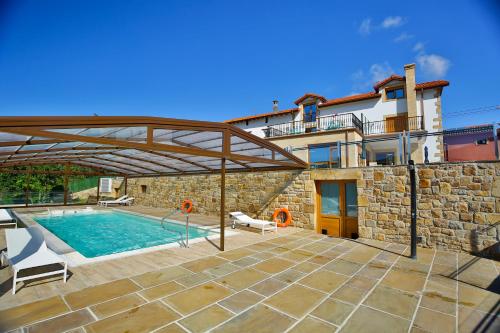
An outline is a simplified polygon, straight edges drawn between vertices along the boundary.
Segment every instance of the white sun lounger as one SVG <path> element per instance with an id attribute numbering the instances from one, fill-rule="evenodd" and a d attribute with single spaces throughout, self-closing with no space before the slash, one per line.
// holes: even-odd
<path id="1" fill-rule="evenodd" d="M 17 282 L 53 275 L 60 274 L 64 274 L 64 283 L 67 279 L 67 262 L 54 252 L 47 247 L 41 231 L 36 228 L 21 228 L 17 229 L 6 229 L 5 234 L 7 245 L 7 251 L 1 252 L 1 264 L 4 265 L 5 259 L 10 264 L 14 272 L 12 293 L 15 294 Z M 65 267 L 59 270 L 30 275 L 24 277 L 18 278 L 18 274 L 20 270 L 54 264 L 61 263 Z"/>
<path id="2" fill-rule="evenodd" d="M 119 205 L 122 204 L 126 205 L 130 205 L 134 199 L 135 198 L 129 198 L 128 195 L 126 195 L 114 200 L 102 200 L 98 202 L 98 205 L 107 207 L 109 205 L 115 204 Z"/>
<path id="3" fill-rule="evenodd" d="M 15 225 L 16 229 L 17 227 L 17 219 L 11 216 L 7 210 L 5 209 L 0 209 L 0 225 L 4 226 L 9 225 Z"/>
<path id="4" fill-rule="evenodd" d="M 230 215 L 234 218 L 233 221 L 232 228 L 235 228 L 236 224 L 240 224 L 256 228 L 261 229 L 263 235 L 265 230 L 273 231 L 277 232 L 277 224 L 276 222 L 254 219 L 245 214 L 241 212 L 231 212 Z"/>

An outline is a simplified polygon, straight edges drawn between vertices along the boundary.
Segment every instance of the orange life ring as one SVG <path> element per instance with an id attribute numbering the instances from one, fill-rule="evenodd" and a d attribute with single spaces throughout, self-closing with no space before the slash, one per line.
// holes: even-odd
<path id="1" fill-rule="evenodd" d="M 274 212 L 273 217 L 272 215 L 272 220 L 276 222 L 278 227 L 286 227 L 291 223 L 292 219 L 292 218 L 291 214 L 287 208 L 277 208 Z M 281 214 L 284 214 L 285 216 L 284 222 L 283 219 L 278 217 Z"/>
<path id="2" fill-rule="evenodd" d="M 181 211 L 184 213 L 189 213 L 191 212 L 193 208 L 193 204 L 191 200 L 187 199 L 183 201 L 181 205 Z"/>

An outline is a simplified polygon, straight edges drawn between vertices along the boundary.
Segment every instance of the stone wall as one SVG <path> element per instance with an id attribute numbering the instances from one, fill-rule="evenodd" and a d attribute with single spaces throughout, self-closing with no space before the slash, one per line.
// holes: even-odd
<path id="1" fill-rule="evenodd" d="M 434 247 L 471 252 L 492 252 L 498 254 L 500 221 L 500 163 L 469 163 L 417 165 L 417 206 L 418 210 L 417 229 L 421 246 Z M 363 237 L 408 244 L 410 240 L 410 195 L 409 172 L 405 166 L 399 167 L 379 167 L 367 168 L 363 170 L 362 180 L 358 182 L 359 226 L 360 236 Z"/>
<path id="2" fill-rule="evenodd" d="M 241 173 L 226 174 L 226 202 L 225 209 L 227 213 L 233 211 L 242 211 L 254 217 L 270 220 L 275 209 L 279 207 L 285 207 L 289 209 L 297 226 L 308 228 L 313 228 L 314 214 L 314 186 L 310 179 L 310 172 L 294 171 L 281 171 L 277 172 Z M 193 175 L 193 176 L 146 178 L 128 179 L 128 194 L 135 198 L 136 204 L 154 207 L 174 208 L 179 206 L 184 199 L 188 198 L 193 201 L 193 213 L 218 216 L 220 211 L 220 175 Z M 143 189 L 147 193 L 142 193 Z"/>
<path id="3" fill-rule="evenodd" d="M 226 212 L 237 210 L 243 211 L 257 218 L 270 219 L 275 209 L 279 207 L 288 207 L 297 226 L 312 229 L 315 225 L 315 180 L 353 179 L 357 181 L 359 233 L 361 237 L 410 244 L 410 187 L 407 166 L 376 167 L 318 170 L 228 174 L 226 178 Z M 418 235 L 422 237 L 419 245 L 471 252 L 490 250 L 498 252 L 500 229 L 500 163 L 492 162 L 475 163 L 456 163 L 424 165 L 417 165 Z M 128 194 L 136 198 L 136 204 L 155 207 L 175 208 L 187 197 L 194 201 L 194 213 L 218 216 L 220 208 L 220 175 L 200 175 L 194 176 L 128 179 Z M 141 193 L 144 187 L 147 193 Z"/>

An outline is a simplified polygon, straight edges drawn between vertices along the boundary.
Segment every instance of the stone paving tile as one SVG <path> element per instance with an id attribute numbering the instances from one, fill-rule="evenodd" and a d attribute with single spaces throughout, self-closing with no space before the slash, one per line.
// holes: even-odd
<path id="1" fill-rule="evenodd" d="M 458 315 L 458 330 L 460 333 L 479 332 L 500 332 L 500 316 L 496 315 L 490 315 L 483 312 L 477 311 L 471 308 L 459 306 Z"/>
<path id="2" fill-rule="evenodd" d="M 211 268 L 227 263 L 227 260 L 220 258 L 216 256 L 211 256 L 209 257 L 200 259 L 188 262 L 181 265 L 183 267 L 195 273 L 198 273 L 210 268 Z"/>
<path id="3" fill-rule="evenodd" d="M 235 265 L 242 267 L 247 267 L 257 263 L 261 261 L 261 260 L 251 256 L 247 257 L 245 257 L 238 260 L 231 262 Z"/>
<path id="4" fill-rule="evenodd" d="M 289 285 L 284 282 L 273 278 L 269 278 L 255 285 L 250 288 L 249 289 L 258 293 L 264 296 L 269 296 L 284 288 L 288 286 Z"/>
<path id="5" fill-rule="evenodd" d="M 349 286 L 355 287 L 364 290 L 368 291 L 369 290 L 377 283 L 377 280 L 371 279 L 361 276 L 354 275 L 346 284 Z"/>
<path id="6" fill-rule="evenodd" d="M 141 305 L 145 303 L 145 300 L 139 296 L 135 294 L 130 294 L 106 302 L 95 305 L 91 307 L 92 312 L 100 319 L 106 317 L 110 316 L 115 314 Z"/>
<path id="7" fill-rule="evenodd" d="M 349 275 L 351 276 L 360 269 L 363 265 L 361 264 L 355 263 L 341 259 L 337 259 L 324 266 L 324 269 L 331 270 L 331 271 L 345 275 Z"/>
<path id="8" fill-rule="evenodd" d="M 254 305 L 263 299 L 264 297 L 256 293 L 246 290 L 240 292 L 229 297 L 224 300 L 219 302 L 219 304 L 235 313 L 239 313 Z"/>
<path id="9" fill-rule="evenodd" d="M 305 260 L 314 256 L 314 253 L 301 249 L 295 249 L 281 255 L 280 257 L 294 262 L 300 262 Z"/>
<path id="10" fill-rule="evenodd" d="M 25 330 L 28 332 L 38 333 L 43 333 L 47 332 L 54 333 L 64 332 L 69 330 L 74 329 L 92 322 L 95 320 L 91 313 L 86 309 L 82 309 L 75 312 L 68 313 L 61 316 L 44 321 L 38 323 L 27 327 Z"/>
<path id="11" fill-rule="evenodd" d="M 174 281 L 173 281 L 162 284 L 140 291 L 140 295 L 150 301 L 164 297 L 172 294 L 181 290 L 186 289 L 182 285 Z"/>
<path id="12" fill-rule="evenodd" d="M 500 295 L 486 290 L 468 285 L 467 284 L 459 283 L 458 286 L 458 301 L 459 305 L 468 307 L 485 312 L 490 312 L 499 304 L 500 300 Z"/>
<path id="13" fill-rule="evenodd" d="M 300 249 L 310 252 L 314 253 L 318 253 L 326 251 L 326 250 L 331 248 L 333 245 L 325 243 L 317 242 L 309 244 L 308 244 L 301 247 Z"/>
<path id="14" fill-rule="evenodd" d="M 194 333 L 205 332 L 216 326 L 221 323 L 230 318 L 233 314 L 225 309 L 217 305 L 213 305 L 209 307 L 202 310 L 179 321 L 180 324 Z"/>
<path id="15" fill-rule="evenodd" d="M 349 278 L 343 275 L 338 274 L 327 270 L 319 270 L 310 275 L 307 276 L 299 281 L 302 284 L 328 293 L 331 292 L 337 288 Z"/>
<path id="16" fill-rule="evenodd" d="M 337 328 L 334 326 L 319 320 L 312 317 L 308 316 L 290 330 L 289 333 L 308 333 L 312 332 L 317 333 L 327 333 L 334 332 Z"/>
<path id="17" fill-rule="evenodd" d="M 361 247 L 363 248 L 358 248 L 354 249 L 343 256 L 343 259 L 349 261 L 357 263 L 364 264 L 371 260 L 374 257 L 379 253 L 381 252 L 379 251 L 381 250 L 372 248 L 366 247 Z"/>
<path id="18" fill-rule="evenodd" d="M 172 324 L 155 331 L 155 333 L 186 333 L 186 331 L 177 324 L 176 323 L 172 323 Z"/>
<path id="19" fill-rule="evenodd" d="M 272 309 L 264 305 L 260 304 L 248 310 L 235 317 L 222 325 L 214 329 L 213 332 L 233 333 L 241 333 L 244 326 L 246 332 L 273 333 L 278 333 L 283 332 L 291 326 L 295 321 L 294 319 Z"/>
<path id="20" fill-rule="evenodd" d="M 410 321 L 373 309 L 364 306 L 360 306 L 349 319 L 340 332 L 359 333 L 357 332 L 370 333 L 378 333 L 382 332 L 387 333 L 395 332 L 399 333 L 403 332 L 407 332 L 410 324 Z"/>
<path id="21" fill-rule="evenodd" d="M 185 315 L 200 309 L 212 303 L 214 303 L 232 294 L 232 291 L 212 282 L 210 282 L 180 292 L 176 294 L 164 298 L 164 301 L 170 305 L 179 312 Z"/>
<path id="22" fill-rule="evenodd" d="M 340 325 L 354 309 L 354 306 L 331 298 L 329 298 L 319 305 L 315 310 L 311 312 L 311 315 L 315 316 L 336 325 Z"/>
<path id="23" fill-rule="evenodd" d="M 320 265 L 309 262 L 303 262 L 293 267 L 294 269 L 305 273 L 309 273 L 315 270 L 320 267 Z"/>
<path id="24" fill-rule="evenodd" d="M 106 333 L 139 332 L 150 332 L 150 331 L 163 326 L 178 319 L 179 315 L 162 304 L 161 302 L 157 301 L 158 302 L 149 303 L 98 321 L 84 327 L 88 333 L 96 333 L 101 332 Z"/>
<path id="25" fill-rule="evenodd" d="M 61 297 L 58 296 L 47 299 L 15 307 L 0 311 L 0 331 L 8 331 L 31 323 L 49 318 L 66 313 L 70 310 L 66 305 Z"/>
<path id="26" fill-rule="evenodd" d="M 456 288 L 448 288 L 444 287 L 439 284 L 432 281 L 428 281 L 424 292 L 422 298 L 421 302 L 421 306 L 434 310 L 452 315 L 455 315 L 456 309 L 457 298 L 456 293 Z"/>
<path id="27" fill-rule="evenodd" d="M 422 329 L 431 332 L 438 332 L 442 333 L 451 332 L 455 332 L 456 320 L 454 316 L 452 316 L 437 312 L 424 308 L 420 307 L 417 312 L 414 323 L 414 327 Z"/>
<path id="28" fill-rule="evenodd" d="M 309 259 L 308 258 L 308 262 L 320 265 L 324 265 L 334 259 L 334 258 L 335 257 L 326 255 L 322 254 L 324 255 L 317 255 Z"/>
<path id="29" fill-rule="evenodd" d="M 284 290 L 277 293 L 264 301 L 264 303 L 282 311 L 283 312 L 296 318 L 299 318 L 314 308 L 325 296 L 325 294 L 315 290 L 294 284 Z"/>
<path id="30" fill-rule="evenodd" d="M 255 265 L 255 266 L 252 267 L 254 268 L 267 273 L 274 274 L 282 271 L 285 270 L 294 265 L 292 262 L 278 258 L 271 258 Z"/>
<path id="31" fill-rule="evenodd" d="M 136 282 L 143 287 L 146 288 L 150 287 L 175 280 L 192 274 L 191 272 L 179 266 L 172 266 L 166 268 L 155 271 L 149 272 L 132 278 L 132 280 Z"/>
<path id="32" fill-rule="evenodd" d="M 187 288 L 206 282 L 212 279 L 213 279 L 213 277 L 207 274 L 202 272 L 203 273 L 196 273 L 191 275 L 185 276 L 179 279 L 178 279 L 174 281 L 182 285 Z"/>
<path id="33" fill-rule="evenodd" d="M 368 291 L 346 285 L 345 285 L 340 288 L 334 293 L 333 292 L 332 297 L 352 304 L 357 305 L 366 294 L 367 292 Z"/>
<path id="34" fill-rule="evenodd" d="M 377 261 L 372 261 L 370 262 L 363 268 L 358 272 L 358 275 L 372 279 L 378 279 L 380 278 L 386 273 L 390 266 L 390 264 L 386 262 L 375 260 Z"/>
<path id="35" fill-rule="evenodd" d="M 241 269 L 241 267 L 233 264 L 231 263 L 224 263 L 224 264 L 205 270 L 204 273 L 208 274 L 214 277 L 218 277 L 223 276 Z"/>
<path id="36" fill-rule="evenodd" d="M 254 284 L 267 278 L 268 275 L 260 271 L 258 271 L 252 268 L 246 268 L 222 277 L 216 280 L 218 282 L 225 286 L 226 286 L 238 291 L 246 288 Z"/>
<path id="37" fill-rule="evenodd" d="M 249 256 L 256 253 L 247 247 L 237 249 L 228 251 L 217 254 L 217 256 L 223 258 L 227 260 L 232 261 L 238 260 L 244 257 Z"/>
<path id="38" fill-rule="evenodd" d="M 121 296 L 140 290 L 139 286 L 128 279 L 125 279 L 111 282 L 88 288 L 65 295 L 64 297 L 66 301 L 73 310 L 75 310 Z"/>
<path id="39" fill-rule="evenodd" d="M 410 292 L 416 292 L 422 290 L 425 282 L 426 276 L 420 273 L 412 272 L 407 270 L 395 269 L 393 268 L 384 278 L 381 283 L 386 286 Z"/>
<path id="40" fill-rule="evenodd" d="M 277 254 L 269 252 L 259 252 L 251 256 L 252 257 L 257 259 L 261 261 L 267 260 L 277 256 Z"/>
<path id="41" fill-rule="evenodd" d="M 306 273 L 296 270 L 292 268 L 280 273 L 273 278 L 275 278 L 284 282 L 288 284 L 296 281 L 300 279 L 304 276 L 306 275 Z"/>
<path id="42" fill-rule="evenodd" d="M 384 286 L 380 285 L 376 287 L 363 304 L 396 315 L 403 317 L 410 320 L 414 313 L 418 303 L 418 297 L 412 294 Z"/>

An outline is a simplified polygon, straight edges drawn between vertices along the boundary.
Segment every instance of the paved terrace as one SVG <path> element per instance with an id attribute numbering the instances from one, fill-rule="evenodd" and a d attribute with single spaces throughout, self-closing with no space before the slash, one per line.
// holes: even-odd
<path id="1" fill-rule="evenodd" d="M 420 249 L 416 261 L 406 258 L 407 246 L 374 241 L 359 241 L 331 238 L 300 229 L 288 228 L 265 236 L 247 231 L 226 240 L 228 251 L 220 252 L 208 242 L 193 244 L 189 249 L 177 248 L 72 268 L 72 275 L 65 285 L 60 278 L 39 280 L 21 288 L 15 296 L 11 295 L 10 288 L 12 283 L 10 269 L 0 269 L 0 331 L 57 332 L 69 331 L 76 332 L 201 332 L 211 330 L 215 332 L 420 332 L 449 332 L 500 331 L 498 278 L 500 263 L 463 254 Z"/>

